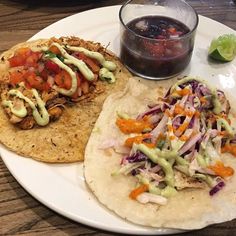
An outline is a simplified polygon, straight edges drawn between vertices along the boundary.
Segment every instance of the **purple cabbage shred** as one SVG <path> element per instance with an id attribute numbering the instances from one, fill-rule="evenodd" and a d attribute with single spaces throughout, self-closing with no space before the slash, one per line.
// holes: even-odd
<path id="1" fill-rule="evenodd" d="M 154 107 L 141 114 L 140 113 L 136 119 L 139 120 L 143 118 L 145 117 L 143 116 L 146 116 L 160 113 L 161 111 L 162 113 L 161 107 L 158 105 Z"/>
<path id="2" fill-rule="evenodd" d="M 129 163 L 131 163 L 145 161 L 148 159 L 146 155 L 138 151 L 132 155 L 125 158 Z"/>
<path id="3" fill-rule="evenodd" d="M 211 196 L 212 196 L 222 189 L 225 185 L 226 184 L 222 181 L 221 181 L 211 189 L 209 193 L 210 195 Z"/>

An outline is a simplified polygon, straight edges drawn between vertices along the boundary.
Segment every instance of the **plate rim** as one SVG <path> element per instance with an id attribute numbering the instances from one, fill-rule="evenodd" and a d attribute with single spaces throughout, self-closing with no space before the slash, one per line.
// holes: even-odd
<path id="1" fill-rule="evenodd" d="M 33 197 L 43 204 L 44 205 L 49 208 L 61 215 L 73 220 L 74 221 L 97 229 L 104 230 L 110 232 L 126 233 L 133 234 L 139 234 L 143 235 L 148 234 L 164 234 L 181 233 L 184 231 L 182 230 L 174 230 L 174 232 L 168 232 L 169 229 L 165 229 L 161 228 L 160 229 L 154 228 L 149 228 L 145 231 L 145 227 L 140 226 L 142 227 L 144 231 L 140 232 L 140 233 L 136 231 L 130 230 L 132 231 L 123 230 L 125 231 L 119 230 L 120 231 L 113 230 L 109 227 L 102 227 L 99 225 L 95 223 L 90 220 L 82 218 L 77 216 L 80 220 L 75 219 L 73 215 L 65 211 L 63 212 L 59 209 L 50 204 L 44 199 L 32 192 L 30 188 L 26 186 L 12 169 L 10 164 L 11 163 L 7 161 L 7 158 L 1 154 L 5 151 L 10 152 L 6 148 L 1 145 L 0 148 L 0 154 L 1 158 L 8 169 L 9 171 L 20 185 Z M 36 39 L 38 39 L 38 35 L 43 31 L 49 28 L 61 23 L 69 18 L 76 17 L 76 16 L 81 14 L 85 14 L 88 12 L 103 10 L 114 8 L 118 8 L 117 9 L 121 7 L 121 5 L 114 5 L 112 6 L 99 7 L 97 8 L 91 9 L 74 14 L 71 15 L 61 19 L 44 28 L 38 32 L 29 39 L 29 41 Z M 199 19 L 203 19 L 209 21 L 210 23 L 219 24 L 223 27 L 225 27 L 230 30 L 233 30 L 235 33 L 235 30 L 227 26 L 222 23 L 207 17 L 200 15 L 199 14 Z M 14 152 L 12 154 L 16 155 Z M 79 163 L 74 163 L 77 164 Z"/>

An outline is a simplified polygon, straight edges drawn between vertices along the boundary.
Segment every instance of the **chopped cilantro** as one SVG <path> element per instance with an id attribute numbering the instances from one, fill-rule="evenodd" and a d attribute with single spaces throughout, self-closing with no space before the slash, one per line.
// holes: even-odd
<path id="1" fill-rule="evenodd" d="M 57 57 L 57 55 L 48 50 L 49 51 L 45 51 L 45 58 L 53 58 Z"/>
<path id="2" fill-rule="evenodd" d="M 61 55 L 56 55 L 57 57 L 60 61 L 64 62 L 64 57 L 60 56 Z"/>

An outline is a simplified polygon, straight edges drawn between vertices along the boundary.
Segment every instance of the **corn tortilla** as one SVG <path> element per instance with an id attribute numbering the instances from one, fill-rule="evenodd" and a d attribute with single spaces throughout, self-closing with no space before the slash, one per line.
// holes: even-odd
<path id="1" fill-rule="evenodd" d="M 117 67 L 115 74 L 117 81 L 113 84 L 109 84 L 106 82 L 98 81 L 98 85 L 101 89 L 101 93 L 96 94 L 95 98 L 89 99 L 85 99 L 76 103 L 72 106 L 67 106 L 59 120 L 44 127 L 35 128 L 28 130 L 22 130 L 10 123 L 1 106 L 0 113 L 0 142 L 8 148 L 16 153 L 25 157 L 30 157 L 36 160 L 40 161 L 53 163 L 82 161 L 84 158 L 84 150 L 94 124 L 102 108 L 103 103 L 105 99 L 110 93 L 121 90 L 125 87 L 128 77 L 131 76 L 115 55 L 107 50 L 98 43 L 87 41 L 85 41 L 75 37 L 65 37 L 58 39 L 42 39 L 30 42 L 25 42 L 17 45 L 4 53 L 0 56 L 0 83 L 7 82 L 8 78 L 8 70 L 7 59 L 13 55 L 16 49 L 24 47 L 37 48 L 48 44 L 53 41 L 65 42 L 70 45 L 77 46 L 82 46 L 91 50 L 98 51 L 104 55 L 106 59 L 111 60 L 116 63 Z"/>

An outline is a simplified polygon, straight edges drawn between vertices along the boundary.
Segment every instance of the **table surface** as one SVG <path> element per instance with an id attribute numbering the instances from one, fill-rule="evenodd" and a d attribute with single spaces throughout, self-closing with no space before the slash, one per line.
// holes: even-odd
<path id="1" fill-rule="evenodd" d="M 72 221 L 54 212 L 43 205 L 26 192 L 16 181 L 7 169 L 0 158 L 0 235 L 15 235 L 19 234 L 28 235 L 114 235 L 114 234 L 95 229 Z M 121 4 L 125 1 L 111 0 L 90 1 L 80 0 L 54 1 L 41 0 L 34 1 L 24 0 L 0 0 L 0 53 L 18 43 L 26 40 L 45 27 L 63 18 L 82 11 L 99 7 L 113 5 Z M 235 1 L 225 0 L 190 0 L 189 3 L 196 9 L 198 13 L 218 21 L 236 30 L 236 8 Z M 236 220 L 207 227 L 201 230 L 183 234 L 185 235 L 236 235 Z"/>

